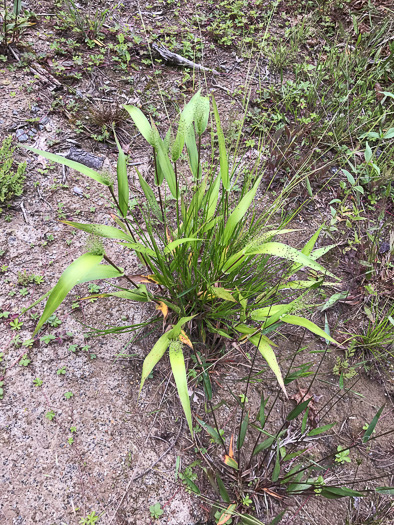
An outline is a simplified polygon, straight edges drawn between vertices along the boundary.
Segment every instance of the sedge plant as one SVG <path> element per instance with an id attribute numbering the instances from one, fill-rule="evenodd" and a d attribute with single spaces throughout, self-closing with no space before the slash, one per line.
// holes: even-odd
<path id="1" fill-rule="evenodd" d="M 303 308 L 308 290 L 322 283 L 326 275 L 335 277 L 316 261 L 329 250 L 331 246 L 314 249 L 320 230 L 315 233 L 301 251 L 274 239 L 294 230 L 284 228 L 285 224 L 272 225 L 273 214 L 283 202 L 283 194 L 270 206 L 264 207 L 258 196 L 262 174 L 249 174 L 242 179 L 236 168 L 230 170 L 225 141 L 215 100 L 212 95 L 213 118 L 211 122 L 211 161 L 205 164 L 202 158 L 202 139 L 210 118 L 210 100 L 198 91 L 184 107 L 174 137 L 170 128 L 163 141 L 155 124 L 147 119 L 138 107 L 124 106 L 138 130 L 152 149 L 154 164 L 154 184 L 150 184 L 139 172 L 138 177 L 145 199 L 144 206 L 129 206 L 129 189 L 126 157 L 114 132 L 119 152 L 117 167 L 117 194 L 111 177 L 63 157 L 28 147 L 32 151 L 50 160 L 70 167 L 107 187 L 117 209 L 113 226 L 65 221 L 61 222 L 98 237 L 107 238 L 133 252 L 146 269 L 141 275 L 127 276 L 119 262 L 112 261 L 101 244 L 96 242 L 64 271 L 55 287 L 51 290 L 44 310 L 35 330 L 35 335 L 59 306 L 74 286 L 83 282 L 125 276 L 129 284 L 125 288 L 116 283 L 114 291 L 95 295 L 101 298 L 112 296 L 123 300 L 154 303 L 160 316 L 164 316 L 167 328 L 160 336 L 143 362 L 141 388 L 155 366 L 167 351 L 179 396 L 192 434 L 192 420 L 184 352 L 187 346 L 195 354 L 193 340 L 204 343 L 209 358 L 215 341 L 225 339 L 253 343 L 267 362 L 284 392 L 285 387 L 272 342 L 267 335 L 284 323 L 303 327 L 329 341 L 335 341 L 315 324 L 295 313 Z M 319 277 L 316 281 L 294 278 L 303 267 L 312 268 Z M 186 167 L 181 158 L 185 145 L 188 161 Z M 189 180 L 187 192 L 182 191 L 184 180 Z M 190 172 L 190 179 L 185 179 L 185 170 Z"/>

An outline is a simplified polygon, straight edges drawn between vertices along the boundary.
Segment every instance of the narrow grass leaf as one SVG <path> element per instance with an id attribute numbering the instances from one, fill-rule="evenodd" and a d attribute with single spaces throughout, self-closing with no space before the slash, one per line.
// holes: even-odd
<path id="1" fill-rule="evenodd" d="M 287 398 L 287 393 L 279 366 L 274 352 L 272 348 L 260 335 L 256 335 L 248 339 L 256 346 L 257 346 L 261 354 L 266 361 L 276 377 L 279 384 Z"/>
<path id="2" fill-rule="evenodd" d="M 227 192 L 230 188 L 229 169 L 224 135 L 221 126 L 220 119 L 215 99 L 212 94 L 212 101 L 217 130 L 219 148 L 220 170 L 220 174 L 224 188 Z"/>
<path id="3" fill-rule="evenodd" d="M 124 275 L 123 268 L 120 272 L 111 265 L 100 264 L 91 269 L 88 274 L 87 274 L 80 280 L 80 284 L 96 280 L 107 279 L 113 278 L 120 277 Z"/>
<path id="4" fill-rule="evenodd" d="M 228 466 L 236 470 L 238 470 L 238 465 L 237 461 L 233 458 L 232 458 L 227 455 L 225 455 L 224 459 L 224 463 Z"/>
<path id="5" fill-rule="evenodd" d="M 245 525 L 263 525 L 265 524 L 256 518 L 246 514 L 243 514 L 241 517 L 241 523 Z"/>
<path id="6" fill-rule="evenodd" d="M 271 447 L 275 440 L 275 437 L 270 437 L 257 445 L 254 450 L 253 455 L 254 456 L 258 454 L 263 450 L 265 450 L 270 447 Z"/>
<path id="7" fill-rule="evenodd" d="M 210 293 L 215 296 L 221 299 L 231 302 L 237 302 L 236 300 L 229 291 L 221 287 L 211 287 L 210 289 Z"/>
<path id="8" fill-rule="evenodd" d="M 217 472 L 216 473 L 216 479 L 220 495 L 222 499 L 225 503 L 230 503 L 230 498 L 224 483 Z"/>
<path id="9" fill-rule="evenodd" d="M 221 439 L 216 429 L 206 423 L 198 417 L 196 417 L 196 418 L 199 423 L 210 436 L 214 441 L 216 443 L 221 443 Z"/>
<path id="10" fill-rule="evenodd" d="M 322 489 L 321 495 L 329 499 L 336 499 L 344 497 L 362 497 L 365 495 L 358 491 L 353 490 L 346 487 L 327 487 L 327 486 Z"/>
<path id="11" fill-rule="evenodd" d="M 344 292 L 337 293 L 332 295 L 323 305 L 320 309 L 322 312 L 332 307 L 339 301 L 346 298 L 350 292 L 346 291 L 342 291 Z"/>
<path id="12" fill-rule="evenodd" d="M 194 129 L 192 125 L 190 125 L 186 133 L 185 139 L 189 160 L 191 170 L 195 179 L 197 176 L 197 172 L 199 172 L 201 176 L 201 172 L 198 168 L 198 151 L 195 136 Z"/>
<path id="13" fill-rule="evenodd" d="M 100 237 L 130 241 L 132 239 L 129 234 L 125 232 L 114 227 L 98 224 L 89 224 L 79 223 L 65 220 L 61 220 L 62 223 L 68 225 L 86 232 Z"/>
<path id="14" fill-rule="evenodd" d="M 262 392 L 261 397 L 260 405 L 258 414 L 256 419 L 258 420 L 262 428 L 264 426 L 265 420 L 265 407 L 268 400 L 265 400 L 264 397 L 264 392 Z"/>
<path id="15" fill-rule="evenodd" d="M 236 507 L 236 504 L 231 504 L 222 514 L 218 522 L 217 521 L 217 525 L 224 525 L 228 523 L 229 523 L 230 520 Z"/>
<path id="16" fill-rule="evenodd" d="M 214 215 L 217 205 L 219 193 L 220 185 L 220 177 L 218 176 L 210 187 L 207 193 L 207 210 L 206 221 L 209 222 Z"/>
<path id="17" fill-rule="evenodd" d="M 116 134 L 114 128 L 113 131 L 118 150 L 117 172 L 118 190 L 118 201 L 120 210 L 123 217 L 126 217 L 128 211 L 129 193 L 129 188 L 127 172 L 127 167 L 126 158 L 124 153 L 119 142 Z"/>
<path id="18" fill-rule="evenodd" d="M 133 301 L 142 302 L 147 302 L 151 301 L 151 300 L 148 294 L 145 286 L 140 286 L 139 289 L 140 291 L 125 290 L 103 294 L 99 294 L 100 297 L 108 296 L 112 296 Z"/>
<path id="19" fill-rule="evenodd" d="M 140 388 L 140 393 L 146 379 L 149 375 L 155 366 L 163 356 L 167 349 L 170 343 L 170 336 L 168 331 L 160 337 L 144 360 L 141 379 Z"/>
<path id="20" fill-rule="evenodd" d="M 140 109 L 134 106 L 124 105 L 124 109 L 128 112 L 132 119 L 138 130 L 148 143 L 153 146 L 153 139 L 152 128 L 148 120 Z"/>
<path id="21" fill-rule="evenodd" d="M 177 239 L 169 243 L 163 250 L 164 254 L 168 254 L 170 253 L 176 248 L 180 245 L 187 243 L 196 242 L 202 240 L 202 239 L 188 237 L 188 238 Z"/>
<path id="22" fill-rule="evenodd" d="M 376 486 L 375 491 L 380 494 L 390 495 L 394 495 L 394 487 L 377 487 Z"/>
<path id="23" fill-rule="evenodd" d="M 318 435 L 323 433 L 331 429 L 337 423 L 331 423 L 311 430 L 308 434 L 310 437 Z"/>
<path id="24" fill-rule="evenodd" d="M 193 316 L 183 317 L 179 320 L 169 332 L 171 339 L 177 339 L 181 333 L 184 325 L 185 324 L 190 321 L 196 316 L 194 314 Z"/>
<path id="25" fill-rule="evenodd" d="M 282 511 L 279 515 L 274 518 L 269 524 L 270 525 L 277 525 L 281 520 L 284 515 L 285 511 Z"/>
<path id="26" fill-rule="evenodd" d="M 295 407 L 288 415 L 286 419 L 288 421 L 294 420 L 298 415 L 304 411 L 310 402 L 312 398 L 311 398 L 302 402 Z"/>
<path id="27" fill-rule="evenodd" d="M 325 321 L 324 332 L 329 336 L 331 336 L 329 324 L 327 315 L 325 312 Z M 325 337 L 325 341 L 327 345 L 328 345 L 330 341 L 326 338 Z"/>
<path id="28" fill-rule="evenodd" d="M 137 243 L 131 242 L 133 243 L 128 242 L 128 243 L 121 244 L 137 252 L 153 257 L 157 256 L 156 255 L 155 251 L 139 243 Z"/>
<path id="29" fill-rule="evenodd" d="M 209 401 L 212 399 L 212 387 L 211 382 L 208 374 L 205 369 L 202 373 L 203 384 L 204 390 L 205 395 Z"/>
<path id="30" fill-rule="evenodd" d="M 301 434 L 304 434 L 306 427 L 308 419 L 309 411 L 309 406 L 308 406 L 303 417 L 301 427 Z"/>
<path id="31" fill-rule="evenodd" d="M 27 146 L 23 145 L 21 146 L 53 162 L 63 165 L 67 166 L 75 170 L 84 175 L 85 175 L 106 186 L 112 186 L 112 182 L 109 178 L 104 176 L 98 172 L 84 165 L 74 161 L 68 159 L 64 157 L 59 155 L 53 154 Z"/>
<path id="32" fill-rule="evenodd" d="M 277 242 L 270 242 L 255 248 L 251 248 L 246 251 L 246 255 L 262 254 L 275 256 L 296 262 L 303 266 L 308 267 L 321 272 L 321 273 L 329 275 L 334 278 L 340 280 L 336 276 L 327 270 L 313 259 L 293 247 Z"/>
<path id="33" fill-rule="evenodd" d="M 276 459 L 274 469 L 272 475 L 272 481 L 275 482 L 278 480 L 280 471 L 280 453 L 279 444 L 277 447 Z"/>
<path id="34" fill-rule="evenodd" d="M 52 290 L 49 296 L 42 315 L 34 331 L 33 336 L 37 333 L 50 316 L 54 313 L 74 286 L 78 284 L 91 270 L 101 262 L 103 255 L 96 255 L 88 253 L 85 253 L 69 265 L 63 273 L 55 286 Z"/>
<path id="35" fill-rule="evenodd" d="M 237 443 L 237 449 L 239 450 L 242 448 L 245 438 L 249 422 L 249 414 L 247 413 L 244 418 L 241 424 L 239 439 Z"/>
<path id="36" fill-rule="evenodd" d="M 221 245 L 227 246 L 237 225 L 242 219 L 248 210 L 254 198 L 262 178 L 262 176 L 260 176 L 250 191 L 244 196 L 228 218 L 223 233 L 221 240 Z"/>
<path id="37" fill-rule="evenodd" d="M 327 332 L 323 330 L 311 321 L 302 317 L 297 316 L 293 315 L 284 315 L 279 319 L 284 323 L 303 327 L 315 334 L 333 343 L 338 344 Z"/>
<path id="38" fill-rule="evenodd" d="M 175 342 L 170 344 L 169 354 L 170 362 L 178 393 L 188 424 L 191 435 L 193 436 L 193 432 L 191 411 L 190 402 L 187 385 L 187 379 L 185 363 L 181 345 Z"/>
<path id="39" fill-rule="evenodd" d="M 163 219 L 160 208 L 157 202 L 153 191 L 149 185 L 142 176 L 140 172 L 136 169 L 139 179 L 140 185 L 146 197 L 149 208 L 152 210 L 156 217 L 163 221 Z"/>
<path id="40" fill-rule="evenodd" d="M 362 439 L 362 442 L 365 443 L 368 441 L 374 430 L 385 406 L 384 404 L 378 411 L 369 425 Z"/>

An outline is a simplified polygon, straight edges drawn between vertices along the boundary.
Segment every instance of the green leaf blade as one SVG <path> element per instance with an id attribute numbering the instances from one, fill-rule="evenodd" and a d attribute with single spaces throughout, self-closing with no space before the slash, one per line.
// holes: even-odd
<path id="1" fill-rule="evenodd" d="M 191 411 L 190 402 L 187 385 L 187 378 L 184 357 L 182 350 L 182 345 L 177 341 L 170 344 L 169 354 L 170 362 L 178 393 L 188 424 L 191 435 L 193 436 L 193 431 Z"/>
<path id="2" fill-rule="evenodd" d="M 124 109 L 128 112 L 138 130 L 148 143 L 153 146 L 153 137 L 152 128 L 148 120 L 140 109 L 134 106 L 124 105 Z"/>
<path id="3" fill-rule="evenodd" d="M 220 174 L 224 188 L 227 192 L 230 188 L 229 168 L 224 136 L 221 125 L 218 110 L 214 96 L 212 94 L 212 100 L 213 108 L 217 129 L 219 148 L 220 170 Z"/>
<path id="4" fill-rule="evenodd" d="M 49 296 L 42 315 L 34 331 L 33 336 L 39 331 L 42 326 L 61 304 L 67 295 L 76 284 L 79 284 L 86 274 L 101 262 L 103 255 L 96 255 L 88 253 L 85 253 L 68 266 L 51 292 Z"/>
<path id="5" fill-rule="evenodd" d="M 114 135 L 118 150 L 117 172 L 118 190 L 118 201 L 120 210 L 123 217 L 126 217 L 128 211 L 129 193 L 129 188 L 127 172 L 127 167 L 126 158 L 116 135 L 115 130 L 113 130 Z"/>
<path id="6" fill-rule="evenodd" d="M 73 169 L 84 175 L 85 175 L 106 186 L 112 186 L 112 182 L 109 178 L 104 176 L 98 172 L 84 165 L 74 161 L 68 159 L 64 157 L 59 155 L 53 154 L 40 150 L 34 148 L 29 146 L 21 145 L 23 147 L 49 160 L 58 164 L 64 165 Z"/>
<path id="7" fill-rule="evenodd" d="M 377 424 L 385 405 L 383 405 L 378 411 L 372 420 L 365 433 L 362 439 L 362 442 L 365 443 L 368 441 L 374 430 Z"/>
<path id="8" fill-rule="evenodd" d="M 170 337 L 169 332 L 166 332 L 158 339 L 152 349 L 146 357 L 144 361 L 143 366 L 140 387 L 140 393 L 142 389 L 145 381 L 153 369 L 163 356 L 167 349 L 170 343 Z"/>

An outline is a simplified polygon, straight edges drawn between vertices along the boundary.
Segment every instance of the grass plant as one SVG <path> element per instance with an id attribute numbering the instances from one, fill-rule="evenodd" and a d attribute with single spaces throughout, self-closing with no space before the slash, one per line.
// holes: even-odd
<path id="1" fill-rule="evenodd" d="M 163 140 L 154 124 L 150 122 L 137 107 L 124 106 L 140 132 L 152 148 L 155 168 L 154 185 L 150 184 L 138 173 L 140 184 L 146 199 L 145 206 L 129 208 L 129 192 L 126 158 L 115 134 L 119 152 L 117 170 L 118 195 L 111 177 L 64 158 L 32 148 L 27 148 L 48 159 L 73 168 L 107 187 L 119 214 L 112 217 L 117 227 L 68 221 L 64 223 L 95 236 L 90 249 L 67 268 L 50 294 L 43 313 L 36 327 L 35 335 L 51 316 L 75 285 L 85 281 L 126 276 L 129 287 L 114 286 L 116 291 L 92 295 L 100 298 L 112 296 L 127 300 L 153 303 L 167 323 L 167 327 L 145 359 L 142 372 L 141 388 L 154 367 L 169 349 L 170 362 L 189 427 L 192 433 L 192 417 L 188 393 L 183 344 L 195 352 L 192 340 L 202 342 L 206 349 L 206 358 L 216 354 L 218 341 L 226 339 L 243 343 L 248 341 L 257 347 L 276 377 L 282 389 L 286 390 L 274 350 L 275 345 L 267 336 L 283 324 L 301 326 L 330 341 L 335 341 L 315 324 L 296 314 L 304 309 L 307 292 L 321 284 L 327 275 L 335 280 L 334 276 L 316 261 L 333 246 L 314 249 L 321 227 L 300 251 L 275 239 L 284 234 L 291 234 L 285 223 L 272 224 L 274 214 L 284 202 L 286 187 L 273 204 L 265 207 L 261 199 L 257 199 L 262 175 L 252 174 L 242 180 L 235 168 L 231 171 L 215 99 L 211 97 L 217 134 L 211 133 L 211 159 L 206 164 L 202 158 L 202 136 L 207 127 L 210 114 L 210 101 L 198 92 L 182 110 L 175 137 L 170 129 Z M 143 274 L 128 276 L 120 266 L 109 258 L 99 237 L 111 239 L 134 252 L 146 269 Z M 190 169 L 189 182 L 191 189 L 184 194 L 181 190 L 186 168 L 179 160 L 185 145 Z M 318 279 L 293 279 L 304 266 L 317 271 Z M 238 183 L 241 188 L 239 192 L 234 189 Z"/>

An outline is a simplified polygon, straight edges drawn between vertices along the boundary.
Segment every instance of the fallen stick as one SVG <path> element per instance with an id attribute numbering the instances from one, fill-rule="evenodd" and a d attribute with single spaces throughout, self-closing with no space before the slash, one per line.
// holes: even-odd
<path id="1" fill-rule="evenodd" d="M 191 61 L 177 54 L 170 51 L 164 47 L 156 45 L 157 44 L 152 44 L 152 48 L 166 61 L 174 64 L 179 66 L 186 67 L 203 71 L 211 72 L 216 75 L 219 75 L 220 73 L 213 69 L 207 68 L 201 65 Z"/>
<path id="2" fill-rule="evenodd" d="M 25 223 L 30 224 L 28 218 L 26 211 L 24 207 L 23 199 L 20 204 L 20 207 L 24 217 Z"/>

